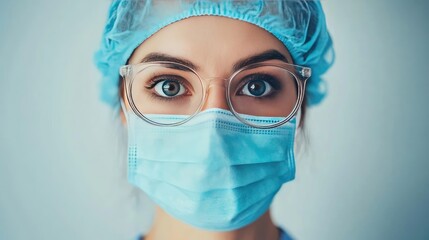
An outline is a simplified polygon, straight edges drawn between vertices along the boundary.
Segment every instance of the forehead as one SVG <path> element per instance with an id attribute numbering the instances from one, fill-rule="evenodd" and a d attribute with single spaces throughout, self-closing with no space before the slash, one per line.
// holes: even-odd
<path id="1" fill-rule="evenodd" d="M 147 55 L 153 52 L 163 53 L 174 56 L 186 59 L 201 67 L 201 70 L 209 74 L 214 71 L 228 71 L 231 66 L 237 61 L 243 58 L 269 50 L 276 50 L 285 55 L 289 62 L 291 62 L 291 58 L 285 46 L 273 35 L 267 31 L 255 25 L 239 20 L 218 16 L 197 16 L 181 20 L 166 26 L 144 41 L 134 52 L 129 61 L 130 65 L 137 63 Z"/>

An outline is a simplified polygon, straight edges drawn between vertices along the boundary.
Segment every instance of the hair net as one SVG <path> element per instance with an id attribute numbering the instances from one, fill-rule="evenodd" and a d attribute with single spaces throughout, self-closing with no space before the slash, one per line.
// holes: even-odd
<path id="1" fill-rule="evenodd" d="M 256 25 L 266 30 L 275 36 L 286 46 L 292 57 L 295 64 L 310 67 L 313 74 L 307 82 L 306 93 L 307 105 L 319 104 L 326 94 L 326 88 L 325 83 L 321 76 L 332 64 L 334 59 L 334 53 L 330 36 L 327 30 L 324 13 L 319 1 L 286 0 L 175 0 L 114 0 L 110 6 L 108 18 L 103 34 L 100 49 L 95 53 L 94 60 L 102 74 L 101 89 L 101 99 L 114 107 L 119 107 L 119 67 L 125 64 L 132 53 L 142 42 L 162 28 L 172 23 L 192 16 L 209 15 L 223 16 L 248 22 Z"/>

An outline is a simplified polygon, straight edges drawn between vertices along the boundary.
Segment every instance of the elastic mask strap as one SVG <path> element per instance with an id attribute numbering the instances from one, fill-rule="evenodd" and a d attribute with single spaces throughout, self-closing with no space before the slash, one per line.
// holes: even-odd
<path id="1" fill-rule="evenodd" d="M 126 108 L 124 103 L 122 99 L 120 101 L 121 108 L 125 117 L 125 118 L 128 124 L 128 116 Z"/>
<path id="2" fill-rule="evenodd" d="M 299 109 L 298 110 L 295 116 L 296 118 L 296 124 L 295 135 L 295 139 L 296 139 L 298 132 L 298 127 L 301 121 L 301 108 Z"/>

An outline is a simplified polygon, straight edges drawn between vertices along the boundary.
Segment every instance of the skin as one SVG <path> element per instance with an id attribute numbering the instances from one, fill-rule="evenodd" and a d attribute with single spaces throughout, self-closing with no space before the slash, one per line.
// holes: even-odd
<path id="1" fill-rule="evenodd" d="M 127 64 L 137 64 L 150 53 L 158 52 L 186 59 L 199 66 L 198 73 L 210 87 L 207 92 L 208 96 L 202 110 L 213 108 L 229 109 L 226 102 L 225 89 L 223 79 L 228 78 L 232 73 L 232 67 L 238 60 L 273 49 L 284 55 L 289 63 L 293 63 L 290 54 L 283 44 L 274 36 L 260 27 L 238 20 L 216 16 L 200 16 L 198 17 L 191 17 L 171 24 L 162 29 L 143 42 L 134 52 L 130 58 Z M 259 239 L 278 240 L 279 233 L 271 218 L 269 210 L 254 222 L 240 229 L 226 232 L 216 232 L 199 229 L 184 223 L 174 218 L 157 206 L 153 224 L 145 239 L 150 240 L 165 240 L 169 239 L 182 240 L 255 240 Z M 123 98 L 126 108 L 130 108 L 127 99 Z M 121 113 L 122 123 L 127 124 L 123 114 Z M 126 93 L 122 92 L 122 97 Z"/>

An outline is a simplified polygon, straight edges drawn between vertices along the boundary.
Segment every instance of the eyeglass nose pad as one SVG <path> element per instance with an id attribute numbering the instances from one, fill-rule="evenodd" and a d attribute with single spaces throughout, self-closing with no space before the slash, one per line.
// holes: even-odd
<path id="1" fill-rule="evenodd" d="M 225 110 L 229 110 L 229 107 L 227 103 L 225 81 L 221 81 L 224 79 L 221 79 L 217 81 L 211 81 L 206 89 L 206 92 L 203 106 L 201 110 L 202 111 L 212 108 L 220 108 Z"/>

